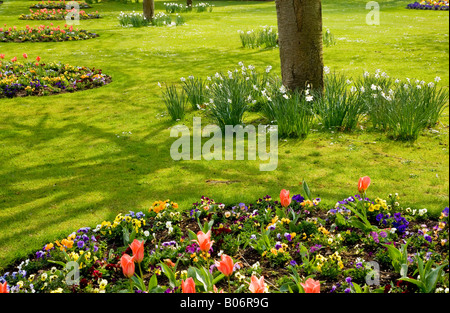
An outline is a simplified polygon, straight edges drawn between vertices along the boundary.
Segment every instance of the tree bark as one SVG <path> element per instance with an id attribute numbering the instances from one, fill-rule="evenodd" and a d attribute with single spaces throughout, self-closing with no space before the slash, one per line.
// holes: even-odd
<path id="1" fill-rule="evenodd" d="M 154 8 L 154 0 L 143 0 L 143 12 L 144 16 L 147 20 L 152 21 L 154 16 L 155 9 Z"/>
<path id="2" fill-rule="evenodd" d="M 324 83 L 323 80 L 323 50 L 322 27 L 322 13 L 321 0 L 276 0 L 280 53 L 282 79 L 284 86 L 292 90 L 298 89 L 303 90 L 309 85 L 314 90 L 323 90 Z"/>

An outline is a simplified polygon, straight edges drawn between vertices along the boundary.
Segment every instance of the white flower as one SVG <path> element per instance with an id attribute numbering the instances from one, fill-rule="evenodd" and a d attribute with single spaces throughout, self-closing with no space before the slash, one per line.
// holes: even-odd
<path id="1" fill-rule="evenodd" d="M 266 73 L 270 73 L 271 69 L 272 71 L 272 66 L 268 65 L 270 66 L 267 66 L 266 71 Z"/>
<path id="2" fill-rule="evenodd" d="M 391 228 L 390 233 L 394 234 L 397 230 L 396 228 Z"/>
<path id="3" fill-rule="evenodd" d="M 428 85 L 428 87 L 433 88 L 435 86 L 433 82 L 430 82 Z"/>
<path id="4" fill-rule="evenodd" d="M 289 97 L 286 93 L 285 95 L 284 93 L 283 98 L 288 99 L 289 99 Z"/>
<path id="5" fill-rule="evenodd" d="M 183 82 L 185 82 L 187 80 L 183 77 L 182 76 L 180 80 Z"/>
<path id="6" fill-rule="evenodd" d="M 144 235 L 145 237 L 149 237 L 150 234 L 148 230 L 146 231 L 144 231 Z"/>
<path id="7" fill-rule="evenodd" d="M 325 74 L 329 74 L 330 72 L 330 68 L 326 66 L 324 68 L 324 72 Z"/>
<path id="8" fill-rule="evenodd" d="M 288 91 L 287 90 L 285 86 L 283 85 L 282 85 L 279 90 L 280 90 L 281 93 L 284 94 Z"/>
<path id="9" fill-rule="evenodd" d="M 352 86 L 350 90 L 352 91 L 350 92 L 356 92 L 357 90 L 358 89 L 354 86 Z"/>
<path id="10" fill-rule="evenodd" d="M 352 84 L 352 81 L 348 79 L 346 82 L 348 85 Z"/>
<path id="11" fill-rule="evenodd" d="M 397 79 L 396 78 L 395 83 L 400 83 L 400 81 L 401 80 Z"/>
<path id="12" fill-rule="evenodd" d="M 422 88 L 421 85 L 417 85 L 416 87 L 417 89 L 421 89 Z"/>
<path id="13" fill-rule="evenodd" d="M 360 91 L 364 93 L 365 92 L 365 88 L 362 86 L 360 89 Z"/>
<path id="14" fill-rule="evenodd" d="M 441 81 L 441 78 L 440 77 L 436 77 L 435 80 L 435 82 L 437 82 Z"/>
<path id="15" fill-rule="evenodd" d="M 308 96 L 307 95 L 305 99 L 308 103 L 309 102 L 313 101 L 313 96 L 309 95 Z"/>
<path id="16" fill-rule="evenodd" d="M 162 88 L 162 86 L 160 82 L 159 81 L 157 85 L 161 88 Z"/>
<path id="17" fill-rule="evenodd" d="M 377 90 L 377 86 L 373 84 L 371 86 L 372 91 L 373 90 Z"/>
<path id="18" fill-rule="evenodd" d="M 231 104 L 232 102 L 232 100 L 231 99 L 226 100 L 229 101 L 227 102 Z"/>
<path id="19" fill-rule="evenodd" d="M 365 78 L 369 77 L 370 75 L 370 73 L 366 71 L 365 71 L 363 75 Z"/>

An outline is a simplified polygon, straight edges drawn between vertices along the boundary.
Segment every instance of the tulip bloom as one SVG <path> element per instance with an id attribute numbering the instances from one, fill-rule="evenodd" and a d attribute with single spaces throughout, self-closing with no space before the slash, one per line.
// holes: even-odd
<path id="1" fill-rule="evenodd" d="M 130 246 L 131 249 L 133 253 L 134 262 L 135 260 L 137 263 L 141 263 L 144 257 L 144 241 L 141 242 L 136 239 L 134 239 L 134 240 Z"/>
<path id="2" fill-rule="evenodd" d="M 41 58 L 40 56 L 37 56 L 36 61 L 39 62 L 40 62 Z"/>
<path id="3" fill-rule="evenodd" d="M 190 277 L 185 281 L 183 280 L 181 281 L 182 293 L 195 293 L 195 283 L 192 277 Z"/>
<path id="4" fill-rule="evenodd" d="M 222 273 L 227 277 L 231 276 L 233 272 L 234 268 L 234 263 L 231 257 L 225 254 L 222 254 L 221 257 L 221 261 L 215 261 L 215 264 L 218 270 Z"/>
<path id="5" fill-rule="evenodd" d="M 310 278 L 304 283 L 301 283 L 301 285 L 306 293 L 320 293 L 320 281 L 315 281 L 314 279 Z"/>
<path id="6" fill-rule="evenodd" d="M 365 192 L 368 188 L 371 182 L 371 181 L 370 177 L 366 176 L 360 178 L 358 184 L 358 189 L 361 194 Z"/>
<path id="7" fill-rule="evenodd" d="M 135 269 L 134 258 L 129 256 L 128 254 L 124 254 L 121 258 L 121 262 L 120 262 L 122 267 L 123 273 L 125 277 L 130 278 L 134 275 Z"/>
<path id="8" fill-rule="evenodd" d="M 289 190 L 282 189 L 280 193 L 280 201 L 282 206 L 284 207 L 288 207 L 290 205 L 291 201 Z"/>
<path id="9" fill-rule="evenodd" d="M 6 282 L 2 283 L 4 284 L 0 283 L 0 293 L 9 293 L 7 286 L 7 283 Z"/>
<path id="10" fill-rule="evenodd" d="M 211 241 L 211 230 L 209 230 L 206 234 L 201 231 L 198 232 L 197 235 L 198 240 L 192 240 L 195 242 L 200 246 L 200 250 L 204 252 L 208 252 L 211 248 L 214 241 Z"/>
<path id="11" fill-rule="evenodd" d="M 29 56 L 25 53 L 24 52 L 23 56 L 26 60 L 28 57 Z"/>
<path id="12" fill-rule="evenodd" d="M 0 59 L 4 59 L 5 58 L 5 54 L 0 54 Z"/>
<path id="13" fill-rule="evenodd" d="M 265 276 L 261 276 L 260 279 L 257 279 L 256 276 L 252 275 L 251 278 L 251 282 L 249 286 L 249 291 L 250 289 L 251 293 L 264 293 L 265 288 L 264 277 Z"/>

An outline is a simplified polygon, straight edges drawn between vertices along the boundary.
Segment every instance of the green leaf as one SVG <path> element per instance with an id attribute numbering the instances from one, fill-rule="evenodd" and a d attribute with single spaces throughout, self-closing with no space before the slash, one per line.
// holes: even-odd
<path id="1" fill-rule="evenodd" d="M 149 281 L 148 287 L 148 291 L 149 291 L 155 288 L 158 284 L 157 279 L 157 275 L 152 275 L 152 276 Z"/>
<path id="2" fill-rule="evenodd" d="M 425 290 L 425 284 L 423 282 L 416 279 L 411 279 L 413 278 L 404 277 L 406 278 L 401 278 L 397 280 L 406 281 L 412 283 L 418 286 L 420 289 Z"/>
<path id="3" fill-rule="evenodd" d="M 47 260 L 48 262 L 60 265 L 64 267 L 66 266 L 66 263 L 65 263 L 61 261 Z"/>
<path id="4" fill-rule="evenodd" d="M 442 268 L 447 265 L 445 264 L 442 265 L 432 270 L 431 271 L 426 277 L 425 283 L 426 287 L 426 293 L 431 293 L 435 290 L 438 280 L 441 275 L 442 269 Z"/>
<path id="5" fill-rule="evenodd" d="M 308 200 L 312 200 L 312 198 L 310 190 L 308 185 L 304 179 L 303 178 L 302 185 L 304 192 L 305 195 Z"/>

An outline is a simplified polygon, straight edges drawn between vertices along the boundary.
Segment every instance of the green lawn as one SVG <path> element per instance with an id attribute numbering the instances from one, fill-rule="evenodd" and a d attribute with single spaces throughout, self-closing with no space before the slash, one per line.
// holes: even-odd
<path id="1" fill-rule="evenodd" d="M 280 141 L 278 168 L 275 172 L 259 172 L 260 161 L 173 161 L 168 150 L 175 139 L 169 137 L 171 126 L 175 125 L 166 114 L 158 82 L 174 83 L 190 75 L 203 77 L 236 68 L 239 61 L 254 65 L 262 70 L 269 64 L 277 74 L 280 67 L 278 50 L 250 50 L 241 48 L 238 32 L 266 25 L 277 26 L 274 2 L 244 2 L 210 1 L 216 5 L 212 13 L 186 13 L 186 25 L 177 27 L 132 29 L 119 27 L 117 17 L 121 11 L 141 11 L 142 4 L 122 4 L 114 2 L 93 5 L 103 16 L 101 20 L 81 21 L 80 27 L 98 33 L 101 37 L 81 42 L 44 43 L 0 43 L 0 52 L 11 58 L 26 53 L 33 58 L 39 55 L 43 62 L 61 61 L 69 64 L 100 68 L 114 79 L 112 83 L 99 89 L 47 97 L 32 97 L 0 100 L 0 267 L 39 249 L 45 244 L 84 226 L 94 227 L 106 219 L 113 219 L 117 213 L 132 210 L 145 210 L 156 200 L 172 199 L 188 210 L 203 194 L 223 203 L 252 202 L 268 193 L 277 198 L 281 189 L 286 188 L 293 194 L 301 192 L 300 182 L 305 179 L 312 190 L 328 206 L 357 192 L 356 184 L 360 176 L 368 175 L 373 179 L 368 196 L 386 198 L 389 193 L 399 193 L 402 206 L 420 209 L 426 208 L 437 214 L 449 203 L 448 109 L 436 131 L 426 131 L 415 144 L 390 141 L 384 134 L 374 132 L 334 133 L 318 128 L 305 140 Z M 325 65 L 352 76 L 381 69 L 393 77 L 432 81 L 437 75 L 442 78 L 440 85 L 449 88 L 449 12 L 434 12 L 403 9 L 410 1 L 381 1 L 381 25 L 366 26 L 366 0 L 323 0 L 324 26 L 330 29 L 337 39 L 337 45 L 324 48 Z M 17 16 L 27 12 L 31 1 L 6 0 L 0 7 L 0 26 L 50 25 L 50 21 L 20 21 Z M 184 123 L 191 126 L 193 113 L 189 111 Z M 156 2 L 156 12 L 163 11 L 163 0 Z M 210 180 L 232 182 L 228 184 L 209 183 Z M 249 114 L 248 121 L 259 117 Z"/>

